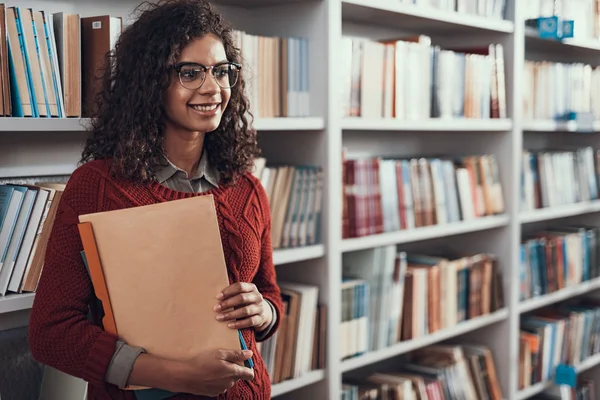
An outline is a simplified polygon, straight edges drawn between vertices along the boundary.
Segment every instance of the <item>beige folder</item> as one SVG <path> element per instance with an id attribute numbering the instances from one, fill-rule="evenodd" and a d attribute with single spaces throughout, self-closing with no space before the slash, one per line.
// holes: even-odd
<path id="1" fill-rule="evenodd" d="M 206 349 L 240 349 L 238 331 L 227 327 L 226 323 L 217 321 L 212 307 L 217 303 L 216 295 L 229 284 L 213 197 L 207 195 L 152 205 L 80 216 L 80 226 L 91 226 L 103 279 L 92 279 L 96 293 L 102 293 L 101 286 L 105 285 L 109 303 L 102 306 L 113 316 L 117 335 L 129 344 L 145 348 L 148 353 L 171 359 L 187 359 Z M 90 249 L 90 240 L 83 237 L 85 253 L 93 257 L 94 249 Z M 87 265 L 93 270 L 93 259 Z"/>

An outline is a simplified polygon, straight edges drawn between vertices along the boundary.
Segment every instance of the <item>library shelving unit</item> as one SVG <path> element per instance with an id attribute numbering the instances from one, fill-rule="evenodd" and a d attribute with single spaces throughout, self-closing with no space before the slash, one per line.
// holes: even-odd
<path id="1" fill-rule="evenodd" d="M 264 154 L 271 163 L 320 164 L 325 173 L 322 225 L 323 244 L 306 248 L 275 251 L 278 278 L 319 285 L 319 302 L 328 306 L 326 368 L 273 386 L 273 397 L 294 399 L 340 399 L 343 378 L 376 369 L 413 350 L 438 342 L 459 338 L 487 345 L 492 349 L 504 399 L 527 399 L 550 385 L 543 383 L 518 391 L 519 319 L 522 313 L 600 289 L 599 280 L 523 302 L 519 302 L 519 247 L 522 233 L 561 221 L 600 225 L 600 204 L 592 202 L 520 213 L 520 162 L 522 149 L 567 144 L 599 146 L 597 135 L 576 133 L 576 126 L 548 121 L 524 121 L 522 114 L 522 91 L 524 60 L 528 57 L 593 62 L 600 54 L 600 42 L 579 42 L 559 43 L 537 39 L 524 25 L 525 0 L 507 0 L 505 21 L 438 10 L 395 0 L 213 0 L 236 29 L 253 34 L 269 36 L 301 36 L 309 39 L 310 117 L 259 119 L 254 122 Z M 396 243 L 406 251 L 447 246 L 465 252 L 490 252 L 496 254 L 503 273 L 505 308 L 486 316 L 467 321 L 451 328 L 347 360 L 340 360 L 340 344 L 342 256 L 347 253 Z M 342 82 L 340 74 L 342 36 L 357 36 L 375 39 L 393 38 L 407 33 L 428 35 L 440 46 L 503 44 L 506 81 L 507 118 L 495 120 L 410 120 L 344 118 L 340 105 Z M 409 156 L 432 155 L 494 154 L 498 162 L 504 195 L 505 214 L 468 221 L 353 239 L 342 239 L 342 148 L 353 154 Z M 59 176 L 71 173 L 75 167 L 85 136 L 86 120 L 74 119 L 55 120 L 0 118 L 0 179 L 39 176 Z M 83 16 L 109 14 L 122 17 L 125 27 L 138 0 L 108 0 L 101 3 L 91 0 L 16 0 L 7 4 L 42 9 L 51 12 L 77 12 Z M 0 297 L 0 329 L 26 325 L 34 294 Z M 594 357 L 577 366 L 578 371 L 591 373 L 600 362 L 600 357 Z"/>

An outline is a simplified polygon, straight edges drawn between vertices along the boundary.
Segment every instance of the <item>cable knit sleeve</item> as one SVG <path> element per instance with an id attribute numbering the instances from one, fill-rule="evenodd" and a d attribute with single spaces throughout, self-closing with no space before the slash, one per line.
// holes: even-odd
<path id="1" fill-rule="evenodd" d="M 265 299 L 269 301 L 275 310 L 276 314 L 275 324 L 270 328 L 266 334 L 257 336 L 257 341 L 264 341 L 271 337 L 276 331 L 280 325 L 283 309 L 280 289 L 276 281 L 276 276 L 275 267 L 273 263 L 273 252 L 271 240 L 271 218 L 268 199 L 262 186 L 259 181 L 255 186 L 258 195 L 259 207 L 261 214 L 263 228 L 261 238 L 261 252 L 260 265 L 257 273 L 253 281 Z"/>
<path id="2" fill-rule="evenodd" d="M 92 284 L 82 259 L 80 252 L 83 248 L 78 232 L 77 225 L 79 215 L 96 211 L 102 189 L 102 183 L 99 176 L 84 166 L 73 174 L 62 196 L 48 245 L 46 256 L 31 315 L 29 329 L 30 350 L 37 360 L 52 367 L 97 385 L 104 383 L 106 371 L 114 353 L 117 337 L 104 331 L 87 319 L 88 307 L 95 299 Z"/>

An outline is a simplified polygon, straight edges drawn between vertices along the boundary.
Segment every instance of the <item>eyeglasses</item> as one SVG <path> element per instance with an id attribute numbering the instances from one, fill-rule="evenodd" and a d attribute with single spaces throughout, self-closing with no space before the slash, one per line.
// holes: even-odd
<path id="1" fill-rule="evenodd" d="M 201 87 L 206 79 L 207 71 L 210 71 L 213 77 L 219 86 L 224 89 L 232 88 L 236 84 L 242 67 L 240 64 L 232 62 L 226 62 L 208 67 L 197 63 L 189 62 L 184 62 L 172 66 L 177 71 L 181 85 L 186 88 L 191 90 L 195 90 Z"/>

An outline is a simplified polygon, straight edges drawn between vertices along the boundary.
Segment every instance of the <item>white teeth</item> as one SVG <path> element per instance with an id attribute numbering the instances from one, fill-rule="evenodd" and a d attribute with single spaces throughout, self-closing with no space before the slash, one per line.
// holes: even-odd
<path id="1" fill-rule="evenodd" d="M 218 106 L 218 104 L 215 104 L 211 105 L 202 105 L 190 106 L 196 110 L 206 112 L 215 110 Z"/>

